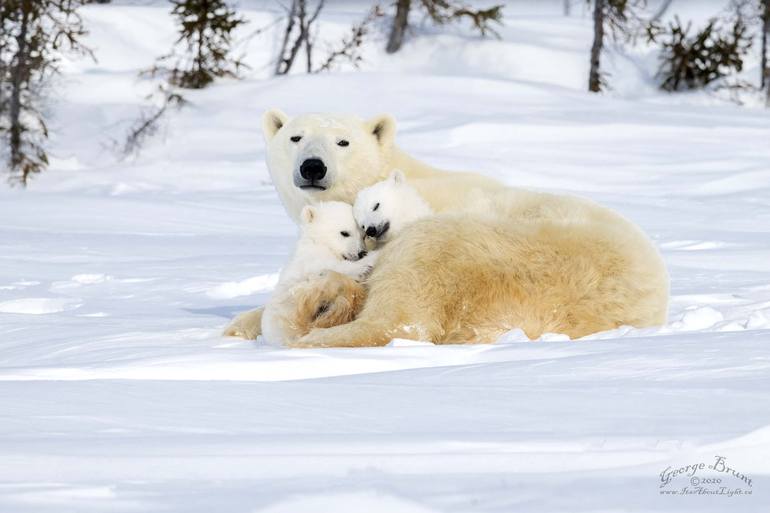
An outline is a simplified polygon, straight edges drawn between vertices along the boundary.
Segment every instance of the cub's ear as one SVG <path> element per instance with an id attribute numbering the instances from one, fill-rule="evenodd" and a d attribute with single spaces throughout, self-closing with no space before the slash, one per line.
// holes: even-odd
<path id="1" fill-rule="evenodd" d="M 395 138 L 396 126 L 396 121 L 391 115 L 379 115 L 366 122 L 366 125 L 371 134 L 375 136 L 381 146 L 392 144 Z"/>
<path id="2" fill-rule="evenodd" d="M 394 170 L 389 177 L 390 180 L 394 183 L 398 185 L 399 185 L 405 182 L 406 180 L 405 176 L 401 170 Z"/>
<path id="3" fill-rule="evenodd" d="M 287 115 L 278 109 L 272 109 L 263 113 L 262 122 L 263 133 L 266 141 L 270 141 L 280 129 L 280 128 L 284 126 L 289 119 Z"/>
<path id="4" fill-rule="evenodd" d="M 302 209 L 300 217 L 303 223 L 308 224 L 312 223 L 316 216 L 316 211 L 314 207 L 309 205 L 307 205 Z"/>

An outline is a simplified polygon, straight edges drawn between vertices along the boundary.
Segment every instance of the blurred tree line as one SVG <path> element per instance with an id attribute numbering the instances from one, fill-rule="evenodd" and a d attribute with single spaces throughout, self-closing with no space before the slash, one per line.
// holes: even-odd
<path id="1" fill-rule="evenodd" d="M 758 35 L 761 42 L 760 54 L 761 58 L 757 89 L 765 91 L 766 103 L 770 108 L 770 68 L 768 64 L 768 39 L 770 35 L 770 0 L 731 0 L 723 13 L 710 19 L 703 27 L 693 29 L 691 22 L 683 24 L 678 15 L 665 26 L 660 23 L 661 16 L 674 4 L 673 0 L 664 0 L 653 15 L 646 18 L 647 0 L 588 0 L 593 9 L 594 38 L 591 49 L 588 88 L 590 92 L 599 92 L 607 86 L 606 76 L 601 72 L 601 56 L 608 34 L 617 42 L 634 45 L 641 36 L 658 46 L 660 51 L 660 65 L 657 75 L 661 89 L 671 92 L 702 88 L 743 71 L 744 60 Z M 722 86 L 739 89 L 751 89 L 755 87 L 745 82 L 733 82 Z"/>
<path id="2" fill-rule="evenodd" d="M 708 87 L 742 71 L 747 53 L 759 38 L 761 62 L 757 85 L 736 81 L 728 87 L 763 89 L 770 107 L 770 65 L 768 61 L 768 42 L 770 38 L 770 0 L 729 0 L 729 7 L 700 28 L 676 18 L 664 25 L 660 21 L 676 0 L 662 0 L 649 7 L 646 0 L 563 0 L 564 14 L 570 16 L 575 5 L 583 5 L 593 18 L 593 39 L 589 57 L 588 91 L 599 92 L 610 86 L 609 77 L 602 70 L 602 56 L 609 38 L 619 45 L 634 45 L 641 39 L 659 48 L 660 62 L 658 80 L 661 88 L 669 92 Z M 58 73 L 60 60 L 66 54 L 93 55 L 81 42 L 88 31 L 80 12 L 87 3 L 110 3 L 110 0 L 0 0 L 0 158 L 5 162 L 12 181 L 25 185 L 31 175 L 44 169 L 49 163 L 44 144 L 49 134 L 43 114 L 50 79 Z M 377 26 L 387 31 L 386 53 L 403 52 L 409 40 L 419 36 L 412 23 L 415 17 L 439 27 L 465 21 L 482 37 L 501 37 L 495 29 L 503 24 L 504 4 L 476 6 L 474 0 L 391 0 L 386 4 L 369 2 L 345 37 L 319 52 L 318 43 L 326 0 L 288 0 L 282 4 L 283 13 L 270 25 L 253 30 L 247 38 L 272 30 L 280 42 L 272 67 L 274 75 L 286 75 L 300 67 L 309 74 L 332 70 L 345 62 L 356 67 L 362 62 L 361 46 Z M 120 152 L 125 156 L 138 152 L 144 141 L 156 131 L 158 122 L 168 110 L 186 104 L 182 90 L 204 88 L 225 77 L 240 78 L 247 68 L 241 55 L 234 55 L 234 32 L 248 23 L 230 0 L 169 0 L 170 13 L 177 27 L 177 38 L 172 48 L 141 74 L 163 78 L 157 92 L 150 96 L 153 106 L 145 110 L 130 128 Z"/>

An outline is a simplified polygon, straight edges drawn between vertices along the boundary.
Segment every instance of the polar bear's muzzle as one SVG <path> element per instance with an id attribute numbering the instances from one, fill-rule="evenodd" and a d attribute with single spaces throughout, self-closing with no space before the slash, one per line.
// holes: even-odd
<path id="1" fill-rule="evenodd" d="M 313 156 L 302 161 L 297 172 L 294 173 L 294 185 L 304 190 L 326 190 L 328 186 L 327 167 L 322 159 Z"/>
<path id="2" fill-rule="evenodd" d="M 382 239 L 388 232 L 390 228 L 390 223 L 391 222 L 387 221 L 377 226 L 371 225 L 365 228 L 365 236 L 377 240 Z"/>

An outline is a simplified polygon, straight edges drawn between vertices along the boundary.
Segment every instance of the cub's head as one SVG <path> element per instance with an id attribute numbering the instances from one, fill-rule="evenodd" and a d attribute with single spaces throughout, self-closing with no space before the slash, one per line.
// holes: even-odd
<path id="1" fill-rule="evenodd" d="M 279 110 L 270 110 L 263 115 L 263 130 L 267 145 L 267 162 L 272 179 L 290 215 L 296 220 L 303 206 L 310 203 L 333 200 L 352 202 L 360 189 L 383 178 L 393 147 L 395 132 L 395 121 L 388 115 L 379 116 L 367 121 L 351 116 L 319 114 L 308 114 L 290 118 Z"/>
<path id="2" fill-rule="evenodd" d="M 431 209 L 415 189 L 408 184 L 402 172 L 395 170 L 387 179 L 365 188 L 358 193 L 353 209 L 356 221 L 366 236 L 383 243 L 391 239 L 396 235 L 408 224 L 432 213 Z"/>
<path id="3" fill-rule="evenodd" d="M 306 206 L 301 210 L 301 238 L 318 246 L 324 248 L 337 258 L 346 260 L 355 261 L 366 255 L 362 233 L 359 229 L 354 217 L 351 205 L 341 202 L 332 201 Z"/>

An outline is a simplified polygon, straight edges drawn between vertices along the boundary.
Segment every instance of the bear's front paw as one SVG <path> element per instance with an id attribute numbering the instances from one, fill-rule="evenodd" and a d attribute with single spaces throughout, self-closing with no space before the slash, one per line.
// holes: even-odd
<path id="1" fill-rule="evenodd" d="M 249 340 L 256 340 L 259 334 L 260 334 L 259 330 L 251 330 L 247 327 L 236 321 L 237 322 L 233 322 L 225 328 L 222 334 L 224 336 L 228 336 L 241 338 Z"/>
<path id="2" fill-rule="evenodd" d="M 260 308 L 242 313 L 235 317 L 231 323 L 224 329 L 223 336 L 232 336 L 252 340 L 256 340 L 261 333 L 261 320 L 263 309 Z"/>
<path id="3" fill-rule="evenodd" d="M 313 330 L 307 334 L 297 339 L 290 341 L 286 341 L 284 345 L 290 348 L 320 348 L 335 347 L 334 338 L 328 336 L 331 329 L 327 328 L 320 328 Z"/>
<path id="4" fill-rule="evenodd" d="M 245 338 L 243 331 L 241 327 L 235 323 L 232 323 L 226 327 L 222 332 L 222 336 L 227 336 Z"/>

